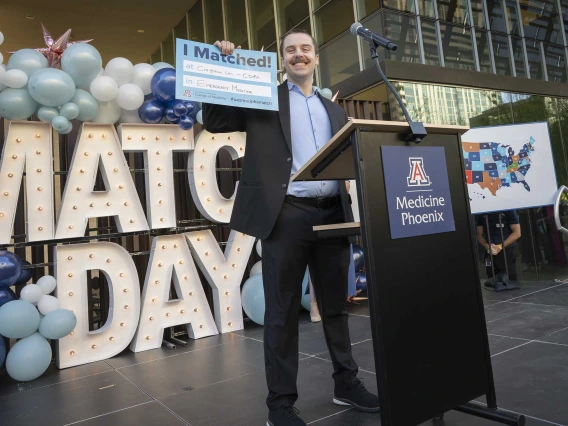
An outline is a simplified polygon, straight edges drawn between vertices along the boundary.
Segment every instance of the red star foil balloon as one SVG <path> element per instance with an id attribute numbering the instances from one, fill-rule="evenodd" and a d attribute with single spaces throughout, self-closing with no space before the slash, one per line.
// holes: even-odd
<path id="1" fill-rule="evenodd" d="M 35 50 L 43 54 L 48 60 L 49 66 L 52 68 L 61 68 L 61 57 L 66 48 L 76 43 L 88 43 L 94 40 L 84 40 L 72 42 L 68 42 L 72 31 L 73 30 L 69 29 L 55 41 L 42 22 L 42 27 L 46 48 L 36 48 Z"/>

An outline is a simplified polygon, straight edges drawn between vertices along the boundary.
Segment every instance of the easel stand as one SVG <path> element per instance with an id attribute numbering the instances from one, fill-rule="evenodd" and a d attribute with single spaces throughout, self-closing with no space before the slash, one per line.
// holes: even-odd
<path id="1" fill-rule="evenodd" d="M 472 231 L 473 226 L 466 183 L 460 135 L 467 131 L 466 127 L 365 120 L 350 120 L 291 180 L 294 181 L 347 180 L 356 179 L 361 220 L 360 227 L 355 224 L 342 224 L 315 228 L 321 238 L 360 234 L 363 241 L 374 351 L 381 411 L 382 426 L 414 426 L 454 410 L 513 426 L 525 424 L 525 417 L 497 409 L 496 399 L 481 291 L 477 247 Z M 436 151 L 437 158 L 443 158 L 447 174 L 447 191 L 455 226 L 454 230 L 413 236 L 393 238 L 391 225 L 401 217 L 389 214 L 387 187 L 393 188 L 394 184 L 406 185 L 411 159 L 416 161 L 417 153 L 427 154 Z M 385 167 L 393 164 L 382 161 L 387 152 L 393 152 L 392 147 L 404 147 L 405 154 L 395 158 L 401 165 L 394 175 L 385 173 Z M 486 395 L 487 406 L 470 402 Z M 436 171 L 431 169 L 431 176 L 436 176 Z"/>

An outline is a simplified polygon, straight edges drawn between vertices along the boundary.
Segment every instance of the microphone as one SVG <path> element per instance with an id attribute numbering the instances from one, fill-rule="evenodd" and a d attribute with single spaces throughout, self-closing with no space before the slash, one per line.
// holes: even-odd
<path id="1" fill-rule="evenodd" d="M 387 39 L 373 32 L 368 29 L 363 27 L 361 23 L 355 22 L 350 26 L 350 31 L 353 35 L 363 37 L 368 43 L 372 43 L 378 46 L 380 46 L 388 50 L 395 51 L 397 50 L 398 46 Z"/>

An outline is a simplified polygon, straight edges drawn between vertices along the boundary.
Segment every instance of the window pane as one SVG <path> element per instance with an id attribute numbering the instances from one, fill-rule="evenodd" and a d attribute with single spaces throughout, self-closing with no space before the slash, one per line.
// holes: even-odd
<path id="1" fill-rule="evenodd" d="M 489 20 L 491 30 L 504 33 L 507 33 L 507 29 L 505 21 L 505 16 L 501 0 L 487 0 L 486 3 L 487 3 Z"/>
<path id="2" fill-rule="evenodd" d="M 151 58 L 150 60 L 152 64 L 157 63 L 162 61 L 161 56 L 161 48 L 159 45 L 157 49 L 151 56 Z"/>
<path id="3" fill-rule="evenodd" d="M 510 33 L 513 35 L 521 36 L 520 28 L 519 15 L 517 7 L 516 2 L 511 0 L 508 0 L 506 3 L 507 15 Z"/>
<path id="4" fill-rule="evenodd" d="M 231 18 L 226 20 L 227 22 L 227 38 L 237 46 L 240 46 L 244 49 L 248 49 L 248 40 L 246 18 L 245 0 L 229 0 L 225 2 L 225 12 L 227 17 Z"/>
<path id="5" fill-rule="evenodd" d="M 544 73 L 543 69 L 542 58 L 540 48 L 540 42 L 536 42 L 531 40 L 526 40 L 527 60 L 528 60 L 530 76 L 531 79 L 535 79 L 544 80 Z"/>
<path id="6" fill-rule="evenodd" d="M 485 72 L 492 73 L 491 62 L 490 57 L 489 42 L 488 33 L 480 30 L 476 30 L 476 41 L 478 53 L 480 67 L 480 71 Z"/>
<path id="7" fill-rule="evenodd" d="M 503 75 L 512 75 L 510 58 L 509 45 L 508 37 L 501 35 L 497 34 L 493 34 L 492 37 L 494 58 L 495 60 L 496 73 Z"/>
<path id="8" fill-rule="evenodd" d="M 252 29 L 251 33 L 252 37 L 252 41 L 251 45 L 253 49 L 260 50 L 262 46 L 267 47 L 276 41 L 276 32 L 273 3 L 262 0 L 250 0 L 250 9 L 251 25 Z"/>
<path id="9" fill-rule="evenodd" d="M 462 25 L 470 25 L 467 12 L 467 0 L 437 0 L 438 10 L 439 19 L 449 22 Z"/>
<path id="10" fill-rule="evenodd" d="M 192 9 L 188 12 L 189 22 L 189 28 L 190 40 L 198 42 L 204 42 L 203 10 L 202 1 L 198 1 Z"/>
<path id="11" fill-rule="evenodd" d="M 444 56 L 445 67 L 452 68 L 475 70 L 471 32 L 472 31 L 468 28 L 454 26 L 447 24 L 441 24 L 442 45 Z"/>
<path id="12" fill-rule="evenodd" d="M 439 53 L 438 46 L 438 39 L 436 35 L 436 28 L 435 23 L 427 20 L 422 20 L 421 25 L 422 35 L 424 46 L 423 46 L 425 58 L 425 63 L 429 65 L 440 65 Z"/>
<path id="13" fill-rule="evenodd" d="M 283 34 L 296 26 L 307 17 L 309 16 L 309 7 L 308 0 L 277 0 L 277 4 L 278 8 L 280 25 L 280 33 Z"/>
<path id="14" fill-rule="evenodd" d="M 172 35 L 170 29 L 170 33 L 166 37 L 162 43 L 162 48 L 163 62 L 165 62 L 169 64 L 175 64 L 175 60 L 174 45 Z"/>
<path id="15" fill-rule="evenodd" d="M 434 7 L 433 0 L 416 0 L 418 1 L 419 13 L 422 17 L 423 16 L 431 18 L 435 18 L 435 12 Z"/>
<path id="16" fill-rule="evenodd" d="M 420 56 L 417 29 L 416 20 L 415 16 L 399 14 L 384 10 L 383 12 L 376 15 L 371 19 L 365 22 L 365 26 L 372 31 L 384 35 L 387 39 L 395 40 L 398 46 L 398 50 L 394 52 L 390 51 L 386 51 L 386 58 L 399 61 L 407 62 L 420 63 Z M 369 49 L 365 48 L 365 67 L 374 66 L 370 54 Z"/>
<path id="17" fill-rule="evenodd" d="M 557 44 L 563 44 L 561 32 L 559 15 L 545 11 L 543 14 L 542 9 L 538 9 L 524 5 L 521 5 L 521 14 L 524 32 L 526 38 L 530 38 Z"/>
<path id="18" fill-rule="evenodd" d="M 523 40 L 519 38 L 514 37 L 513 36 L 511 40 L 513 52 L 513 57 L 516 74 L 517 77 L 528 77 L 526 74 L 525 61 L 525 57 L 523 49 Z"/>
<path id="19" fill-rule="evenodd" d="M 187 39 L 187 23 L 185 17 L 184 17 L 175 28 L 174 31 L 175 38 L 186 39 Z"/>
<path id="20" fill-rule="evenodd" d="M 316 33 L 316 39 L 319 44 L 324 44 L 345 31 L 349 29 L 354 20 L 354 12 L 352 0 L 332 0 L 314 14 Z"/>
<path id="21" fill-rule="evenodd" d="M 414 1 L 412 0 L 383 0 L 384 7 L 387 8 L 401 11 L 406 12 L 410 12 L 415 13 Z"/>
<path id="22" fill-rule="evenodd" d="M 472 25 L 478 28 L 486 28 L 482 0 L 470 0 L 472 11 L 473 16 L 472 17 Z"/>
<path id="23" fill-rule="evenodd" d="M 207 32 L 207 38 L 206 42 L 212 44 L 218 40 L 224 40 L 224 34 L 222 4 L 222 0 L 207 0 L 205 4 L 205 16 Z"/>
<path id="24" fill-rule="evenodd" d="M 357 9 L 359 14 L 358 21 L 368 16 L 380 8 L 380 0 L 356 0 L 357 4 Z"/>
<path id="25" fill-rule="evenodd" d="M 546 64 L 548 76 L 549 81 L 562 82 L 566 82 L 567 80 L 566 70 L 565 63 L 565 52 L 563 47 L 559 46 L 555 46 L 544 44 L 544 51 L 546 60 Z"/>
<path id="26" fill-rule="evenodd" d="M 320 50 L 320 66 L 321 80 L 320 84 L 321 88 L 330 87 L 351 76 L 360 72 L 356 38 L 348 33 Z"/>

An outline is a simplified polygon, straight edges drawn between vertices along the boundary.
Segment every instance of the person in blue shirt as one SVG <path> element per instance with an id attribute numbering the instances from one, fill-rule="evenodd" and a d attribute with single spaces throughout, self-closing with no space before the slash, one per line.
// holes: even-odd
<path id="1" fill-rule="evenodd" d="M 517 256 L 516 246 L 517 241 L 521 236 L 521 230 L 519 222 L 519 216 L 515 210 L 485 214 L 476 215 L 477 234 L 477 238 L 480 245 L 486 250 L 485 257 L 487 276 L 492 279 L 494 270 L 496 275 L 504 273 L 508 270 L 508 277 L 512 282 L 517 280 L 516 262 Z"/>

